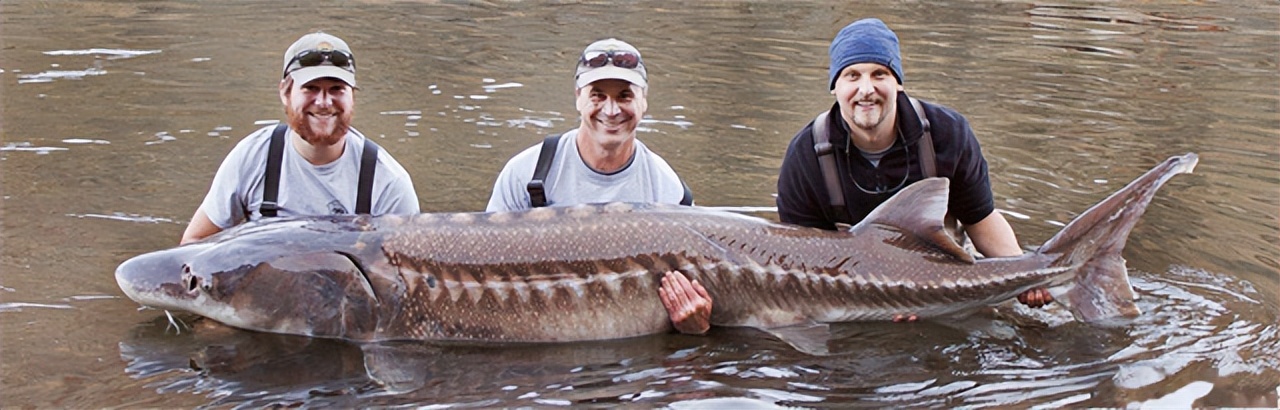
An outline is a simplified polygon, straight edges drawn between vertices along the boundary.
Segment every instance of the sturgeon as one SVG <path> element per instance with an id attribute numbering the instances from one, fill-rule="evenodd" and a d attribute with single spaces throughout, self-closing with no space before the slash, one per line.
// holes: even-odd
<path id="1" fill-rule="evenodd" d="M 848 231 L 827 231 L 788 225 L 731 212 L 694 207 L 618 203 L 491 213 L 427 213 L 410 216 L 339 216 L 276 218 L 243 224 L 197 243 L 136 256 L 121 264 L 114 273 L 119 286 L 130 299 L 154 308 L 188 311 L 242 329 L 364 342 L 411 340 L 512 342 L 561 342 L 624 338 L 671 331 L 670 319 L 658 296 L 663 273 L 676 270 L 702 284 L 713 299 L 712 325 L 767 329 L 851 321 L 886 321 L 902 315 L 941 319 L 1003 302 L 1032 288 L 1045 287 L 1080 320 L 1092 323 L 1111 322 L 1140 315 L 1121 254 L 1129 234 L 1160 187 L 1175 174 L 1190 172 L 1198 162 L 1197 154 L 1171 157 L 1077 217 L 1035 251 L 1016 257 L 975 259 L 944 230 L 949 181 L 932 177 L 906 187 Z"/>

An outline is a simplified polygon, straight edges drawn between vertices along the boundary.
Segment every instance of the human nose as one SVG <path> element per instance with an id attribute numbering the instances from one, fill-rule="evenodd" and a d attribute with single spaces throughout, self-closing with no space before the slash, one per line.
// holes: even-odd
<path id="1" fill-rule="evenodd" d="M 328 107 L 333 105 L 334 96 L 327 90 L 323 90 L 316 94 L 316 105 L 323 107 Z"/>
<path id="2" fill-rule="evenodd" d="M 855 84 L 857 95 L 861 96 L 865 96 L 871 94 L 875 92 L 875 87 L 873 82 L 869 78 L 866 77 L 856 80 Z"/>
<path id="3" fill-rule="evenodd" d="M 605 115 L 611 116 L 619 114 L 621 111 L 619 106 L 616 100 L 612 98 L 608 98 L 603 102 L 602 111 Z"/>

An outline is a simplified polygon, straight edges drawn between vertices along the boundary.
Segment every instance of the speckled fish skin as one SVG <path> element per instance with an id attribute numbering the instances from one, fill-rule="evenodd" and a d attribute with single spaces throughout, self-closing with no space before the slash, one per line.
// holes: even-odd
<path id="1" fill-rule="evenodd" d="M 1192 171 L 1199 158 L 1188 153 L 1168 160 L 1085 212 L 1039 249 L 1019 257 L 972 259 L 942 229 L 948 188 L 946 179 L 928 179 L 905 188 L 850 231 L 834 232 L 791 226 L 729 212 L 690 207 L 622 203 L 539 209 L 521 212 L 279 218 L 241 225 L 198 243 L 137 256 L 120 265 L 115 274 L 123 293 L 138 303 L 164 309 L 189 311 L 243 329 L 359 341 L 422 340 L 553 342 L 623 338 L 671 331 L 670 321 L 657 293 L 663 273 L 677 270 L 704 285 L 714 300 L 713 325 L 769 328 L 808 323 L 890 320 L 906 313 L 929 319 L 959 314 L 1007 300 L 1035 287 L 1054 286 L 1056 295 L 1081 321 L 1100 322 L 1139 315 L 1120 252 L 1131 230 L 1160 186 L 1174 175 Z"/>

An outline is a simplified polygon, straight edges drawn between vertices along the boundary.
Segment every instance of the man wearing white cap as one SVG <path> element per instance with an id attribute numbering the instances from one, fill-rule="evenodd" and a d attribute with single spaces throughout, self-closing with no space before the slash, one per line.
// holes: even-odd
<path id="1" fill-rule="evenodd" d="M 283 77 L 279 85 L 279 95 L 287 116 L 287 123 L 263 128 L 242 139 L 226 157 L 216 173 L 209 191 L 184 232 L 181 244 L 196 241 L 245 221 L 274 216 L 343 214 L 414 214 L 419 212 L 419 204 L 410 176 L 394 158 L 350 126 L 355 107 L 356 63 L 350 48 L 344 41 L 330 34 L 318 32 L 303 36 L 289 47 L 283 57 Z"/>
<path id="2" fill-rule="evenodd" d="M 638 50 L 626 42 L 611 38 L 591 43 L 578 58 L 575 76 L 575 96 L 581 124 L 576 129 L 546 138 L 542 143 L 524 150 L 509 160 L 498 176 L 487 208 L 488 212 L 523 210 L 543 206 L 570 206 L 578 204 L 612 202 L 647 202 L 692 205 L 692 194 L 668 163 L 636 138 L 636 130 L 647 110 L 647 72 Z M 686 333 L 703 333 L 708 330 L 711 301 L 704 288 L 675 271 L 664 276 L 660 294 L 677 329 Z"/>

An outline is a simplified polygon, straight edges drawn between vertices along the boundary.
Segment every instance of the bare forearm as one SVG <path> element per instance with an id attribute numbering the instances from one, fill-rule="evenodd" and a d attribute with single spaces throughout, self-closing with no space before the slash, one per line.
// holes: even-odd
<path id="1" fill-rule="evenodd" d="M 978 251 L 987 257 L 1005 257 L 1018 256 L 1023 253 L 1017 242 L 1016 236 L 1007 221 L 999 212 L 993 212 L 977 224 L 966 227 L 966 231 L 970 237 Z M 1051 294 L 1043 287 L 1029 290 L 1018 296 L 1018 301 L 1033 308 L 1039 308 L 1053 301 Z"/>
<path id="2" fill-rule="evenodd" d="M 200 240 L 221 231 L 221 228 L 214 224 L 202 209 L 197 209 L 188 226 L 184 232 L 180 241 L 180 245 Z"/>
<path id="3" fill-rule="evenodd" d="M 1021 255 L 1023 252 L 1017 241 L 1016 236 L 1006 219 L 998 212 L 993 212 L 977 224 L 970 225 L 965 228 L 976 249 L 987 257 L 1005 257 Z"/>

